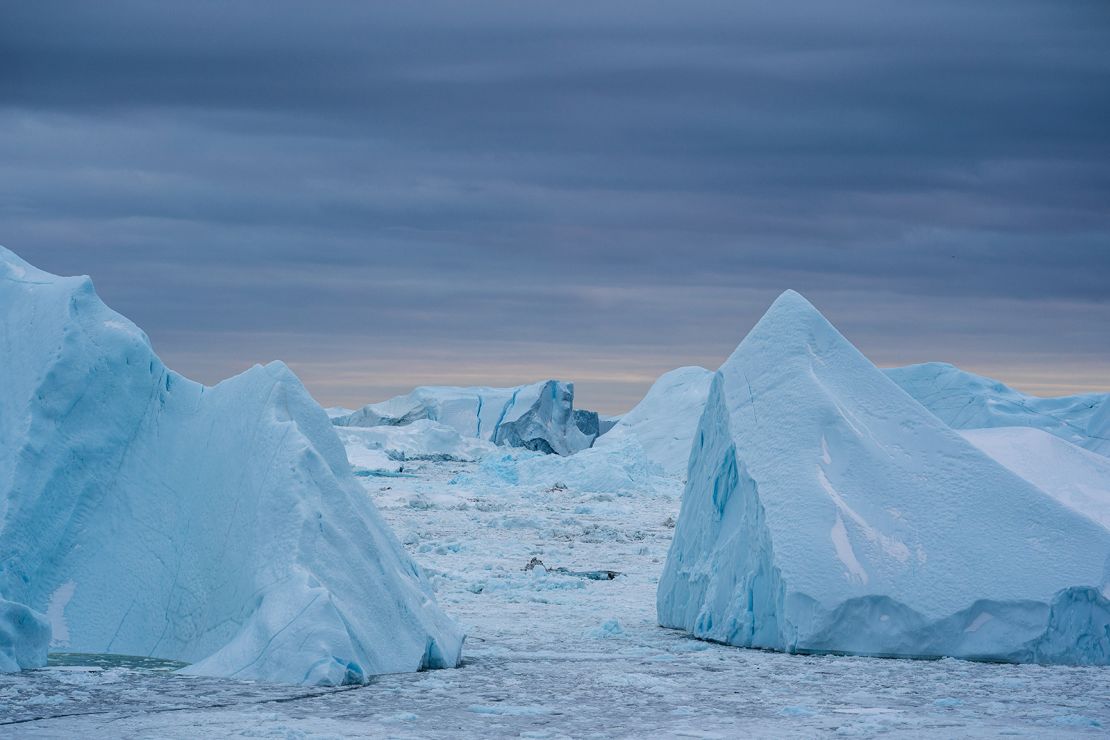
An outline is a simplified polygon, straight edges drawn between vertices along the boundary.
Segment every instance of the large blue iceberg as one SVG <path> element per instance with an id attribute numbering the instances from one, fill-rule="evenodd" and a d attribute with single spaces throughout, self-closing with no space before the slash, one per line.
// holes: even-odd
<path id="1" fill-rule="evenodd" d="M 656 597 L 659 624 L 722 643 L 783 651 L 1083 664 L 1110 664 L 1110 531 L 1003 468 L 915 401 L 855 349 L 800 294 L 784 293 L 715 374 L 694 442 L 680 517 Z"/>
<path id="2" fill-rule="evenodd" d="M 457 665 L 464 636 L 436 605 L 429 582 L 399 544 L 352 475 L 342 447 L 327 416 L 284 364 L 259 366 L 210 388 L 197 384 L 164 367 L 141 330 L 101 302 L 87 277 L 61 278 L 40 271 L 0 247 L 0 596 L 50 616 L 55 647 L 71 651 L 129 654 L 185 661 L 193 673 L 305 684 L 359 683 L 376 674 Z"/>

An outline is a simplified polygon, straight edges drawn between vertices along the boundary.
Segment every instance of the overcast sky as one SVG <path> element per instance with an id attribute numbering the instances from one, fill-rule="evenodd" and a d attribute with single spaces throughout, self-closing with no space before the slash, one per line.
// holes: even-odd
<path id="1" fill-rule="evenodd" d="M 0 242 L 51 273 L 91 275 L 103 299 L 143 327 L 168 365 L 209 384 L 256 363 L 283 358 L 323 404 L 361 405 L 427 383 L 511 385 L 551 377 L 576 381 L 580 405 L 614 413 L 632 406 L 657 375 L 681 364 L 719 365 L 782 289 L 797 288 L 880 366 L 943 359 L 1041 394 L 1110 389 L 1110 9 L 1105 1 L 869 3 L 598 2 L 188 2 L 4 2 L 0 20 Z"/>

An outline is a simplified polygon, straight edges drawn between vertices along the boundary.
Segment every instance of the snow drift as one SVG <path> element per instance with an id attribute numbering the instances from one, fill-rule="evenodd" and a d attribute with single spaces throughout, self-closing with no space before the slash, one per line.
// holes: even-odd
<path id="1" fill-rule="evenodd" d="M 968 372 L 946 363 L 927 363 L 885 370 L 894 382 L 947 424 L 956 429 L 968 429 L 1023 426 L 1041 429 L 1078 446 L 1110 457 L 1110 394 L 1094 393 L 1052 398 L 1041 398 L 1020 393 L 997 381 Z"/>
<path id="2" fill-rule="evenodd" d="M 550 454 L 568 455 L 590 447 L 601 431 L 597 412 L 573 409 L 574 388 L 572 383 L 549 380 L 544 382 L 510 388 L 428 386 L 415 388 L 411 393 L 366 406 L 348 415 L 331 419 L 336 426 L 352 427 L 401 426 L 420 420 L 431 420 L 454 429 L 462 435 L 486 440 L 498 445 L 518 447 Z"/>
<path id="3" fill-rule="evenodd" d="M 188 673 L 309 684 L 358 683 L 373 674 L 457 665 L 463 636 L 435 604 L 429 583 L 397 542 L 352 475 L 342 447 L 326 415 L 284 364 L 258 366 L 213 387 L 201 386 L 165 368 L 138 327 L 100 302 L 88 278 L 62 278 L 41 272 L 0 247 L 0 589 L 0 594 L 50 615 L 56 645 L 72 651 L 142 655 L 189 662 Z"/>
<path id="4" fill-rule="evenodd" d="M 715 374 L 693 448 L 680 517 L 656 598 L 659 622 L 703 638 L 736 645 L 787 651 L 1073 663 L 1110 663 L 1110 604 L 1101 591 L 1110 579 L 1110 531 L 1065 507 L 994 462 L 914 401 L 856 350 L 800 294 L 784 293 Z"/>

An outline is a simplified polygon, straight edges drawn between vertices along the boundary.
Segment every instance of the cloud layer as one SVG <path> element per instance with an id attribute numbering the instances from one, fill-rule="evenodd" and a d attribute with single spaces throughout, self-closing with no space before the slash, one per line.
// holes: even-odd
<path id="1" fill-rule="evenodd" d="M 576 380 L 585 403 L 613 412 L 629 407 L 658 373 L 682 364 L 718 365 L 781 289 L 805 292 L 864 351 L 883 365 L 942 358 L 1043 393 L 1110 387 L 1110 14 L 1103 3 L 1017 2 L 800 4 L 776 9 L 745 3 L 371 3 L 23 3 L 7 8 L 0 29 L 0 242 L 54 273 L 91 273 L 107 302 L 142 324 L 170 365 L 210 383 L 257 361 L 286 358 L 323 403 L 359 404 L 426 382 L 518 383 L 553 375 Z"/>

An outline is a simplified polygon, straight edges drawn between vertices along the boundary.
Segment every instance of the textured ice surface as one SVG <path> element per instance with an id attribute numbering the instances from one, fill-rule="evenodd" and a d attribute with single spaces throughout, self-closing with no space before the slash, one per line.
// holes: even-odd
<path id="1" fill-rule="evenodd" d="M 946 363 L 927 363 L 885 370 L 886 374 L 907 392 L 951 427 L 961 429 L 1025 426 L 1041 429 L 1081 447 L 1110 457 L 1110 394 L 1095 393 L 1053 398 L 1041 398 L 1022 394 L 997 381 L 970 373 Z"/>
<path id="2" fill-rule="evenodd" d="M 1009 469 L 1065 505 L 1110 529 L 1110 458 L 1085 450 L 1043 430 L 1030 427 L 1003 427 L 988 429 L 966 430 L 960 433 L 971 443 Z"/>
<path id="3" fill-rule="evenodd" d="M 164 367 L 139 328 L 101 303 L 88 278 L 59 278 L 38 270 L 0 248 L 0 594 L 45 613 L 52 622 L 56 649 L 151 656 L 188 662 L 192 673 L 310 684 L 360 682 L 372 674 L 456 665 L 461 650 L 461 631 L 436 607 L 427 580 L 395 539 L 355 480 L 329 418 L 282 363 L 258 367 L 210 388 L 190 381 Z"/>
<path id="4" fill-rule="evenodd" d="M 51 637 L 50 625 L 44 616 L 22 604 L 12 602 L 0 598 L 0 673 L 4 673 L 45 666 Z"/>
<path id="5" fill-rule="evenodd" d="M 496 444 L 562 455 L 568 455 L 591 446 L 601 430 L 597 413 L 573 409 L 573 384 L 550 380 L 512 388 L 466 387 L 418 387 L 408 394 L 366 406 L 346 416 L 338 416 L 331 419 L 336 426 L 357 427 L 400 426 L 427 419 L 452 428 L 462 435 L 486 440 Z"/>
<path id="6" fill-rule="evenodd" d="M 989 458 L 913 400 L 856 350 L 803 297 L 790 291 L 781 296 L 715 375 L 695 442 L 681 514 L 658 592 L 659 623 L 724 643 L 781 650 L 908 656 L 954 656 L 997 660 L 1084 663 L 1110 663 L 1110 602 L 1099 592 L 1108 582 L 1110 532 L 1056 501 Z"/>

